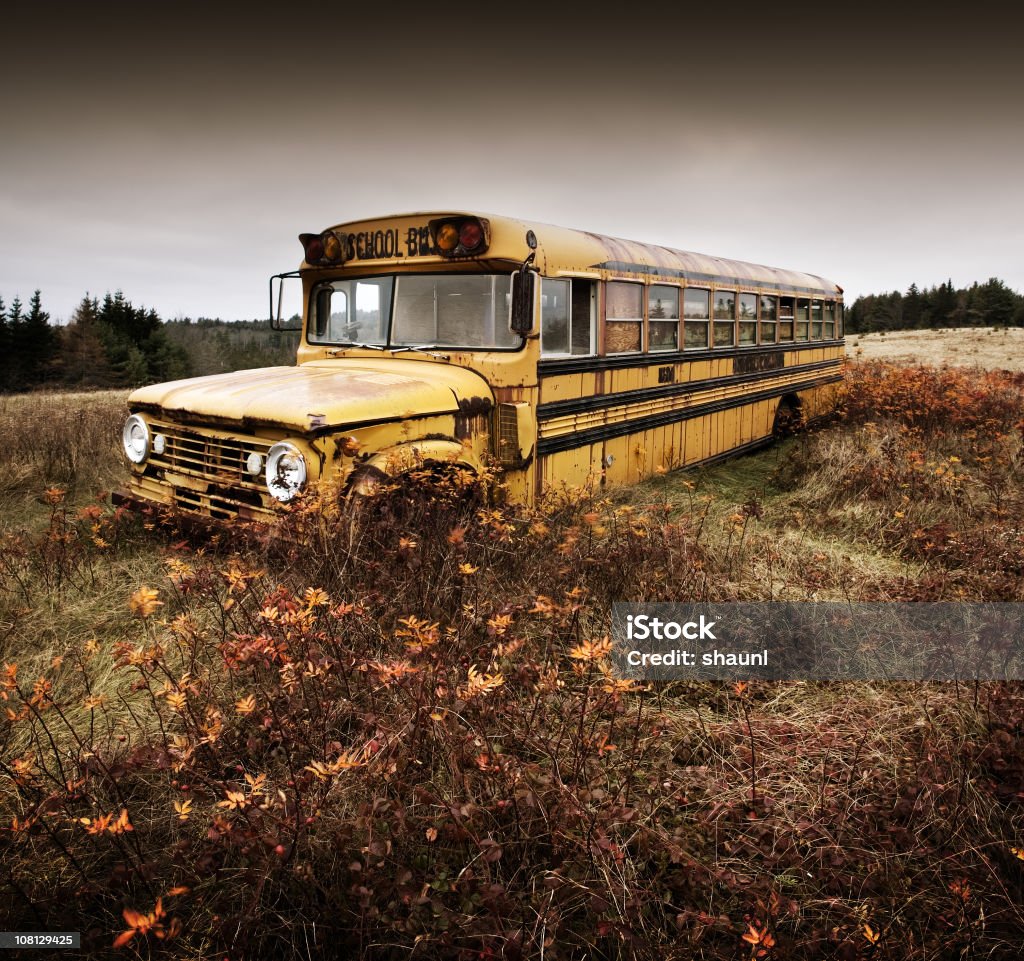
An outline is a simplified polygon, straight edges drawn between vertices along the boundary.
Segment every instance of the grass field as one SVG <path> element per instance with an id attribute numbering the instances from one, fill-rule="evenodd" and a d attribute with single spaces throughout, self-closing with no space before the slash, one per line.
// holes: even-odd
<path id="1" fill-rule="evenodd" d="M 864 361 L 879 360 L 903 363 L 935 365 L 976 366 L 988 369 L 1024 370 L 1024 328 L 957 328 L 926 330 L 910 330 L 856 335 L 852 334 L 845 338 L 850 358 Z"/>
<path id="2" fill-rule="evenodd" d="M 473 506 L 458 485 L 424 494 L 416 484 L 345 510 L 327 494 L 303 504 L 274 531 L 199 539 L 110 508 L 102 494 L 124 474 L 117 451 L 123 395 L 0 399 L 0 442 L 8 453 L 0 477 L 0 930 L 81 930 L 88 952 L 167 957 L 579 958 L 1019 958 L 1024 931 L 1024 692 L 1020 684 L 679 683 L 642 690 L 607 673 L 607 614 L 612 600 L 1024 600 L 1023 379 L 1017 374 L 867 364 L 851 369 L 843 414 L 835 423 L 705 471 L 677 473 L 607 494 L 569 491 L 537 510 Z"/>

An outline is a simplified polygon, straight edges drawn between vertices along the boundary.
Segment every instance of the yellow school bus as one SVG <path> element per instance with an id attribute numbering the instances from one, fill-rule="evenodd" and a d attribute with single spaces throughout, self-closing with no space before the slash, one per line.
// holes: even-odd
<path id="1" fill-rule="evenodd" d="M 302 283 L 302 332 L 296 366 L 241 371 L 143 387 L 131 393 L 122 442 L 131 470 L 130 498 L 216 518 L 265 518 L 304 489 L 324 480 L 357 492 L 416 468 L 500 469 L 510 499 L 531 503 L 553 486 L 619 485 L 750 449 L 772 438 L 783 423 L 816 418 L 833 407 L 844 361 L 842 288 L 820 277 L 505 217 L 468 212 L 404 214 L 339 225 L 300 237 L 305 256 L 299 270 L 271 279 L 273 284 Z"/>

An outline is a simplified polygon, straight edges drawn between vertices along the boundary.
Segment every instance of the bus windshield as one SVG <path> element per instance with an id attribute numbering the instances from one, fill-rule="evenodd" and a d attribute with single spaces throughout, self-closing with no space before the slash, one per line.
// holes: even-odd
<path id="1" fill-rule="evenodd" d="M 511 278 L 506 274 L 488 275 L 405 274 L 330 281 L 315 288 L 311 299 L 308 338 L 310 343 L 338 345 L 395 346 L 419 346 L 478 349 L 515 349 L 521 344 L 520 337 L 509 330 Z"/>

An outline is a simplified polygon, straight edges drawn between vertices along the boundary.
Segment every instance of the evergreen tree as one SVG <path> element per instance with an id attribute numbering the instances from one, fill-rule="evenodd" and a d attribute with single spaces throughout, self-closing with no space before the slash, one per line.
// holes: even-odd
<path id="1" fill-rule="evenodd" d="M 105 296 L 99 312 L 100 319 L 121 339 L 131 344 L 139 345 L 151 335 L 160 325 L 160 319 L 154 310 L 146 310 L 142 308 L 135 308 L 125 297 L 122 291 L 118 290 L 112 295 L 108 292 Z"/>
<path id="2" fill-rule="evenodd" d="M 46 381 L 51 376 L 58 352 L 58 339 L 56 331 L 49 325 L 49 314 L 41 308 L 41 292 L 37 289 L 30 300 L 29 311 L 24 323 L 22 334 L 21 362 L 25 383 L 29 386 L 36 386 Z"/>
<path id="3" fill-rule="evenodd" d="M 916 284 L 912 283 L 903 299 L 902 310 L 903 324 L 908 328 L 916 329 L 924 326 L 924 300 Z"/>
<path id="4" fill-rule="evenodd" d="M 98 301 L 87 294 L 76 308 L 69 325 L 63 330 L 62 367 L 62 379 L 67 385 L 81 387 L 88 386 L 107 387 L 115 385 L 116 381 L 105 347 L 100 325 Z"/>
<path id="5" fill-rule="evenodd" d="M 150 380 L 163 381 L 180 379 L 189 375 L 190 367 L 188 356 L 184 349 L 171 341 L 162 327 L 158 327 L 143 343 L 142 348 Z"/>
<path id="6" fill-rule="evenodd" d="M 0 299 L 0 391 L 8 388 L 11 368 L 10 361 L 12 346 L 10 327 L 7 320 L 7 309 L 1 297 Z"/>
<path id="7" fill-rule="evenodd" d="M 933 300 L 933 326 L 941 328 L 954 326 L 953 314 L 957 306 L 957 293 L 950 280 L 935 289 Z"/>
<path id="8" fill-rule="evenodd" d="M 169 338 L 164 327 L 161 323 L 140 345 L 146 360 L 149 376 L 154 380 L 163 381 L 179 379 L 186 376 L 191 372 L 187 353 Z"/>
<path id="9" fill-rule="evenodd" d="M 140 386 L 146 382 L 147 376 L 144 358 L 138 348 L 117 333 L 115 329 L 101 319 L 98 330 L 108 365 L 111 386 L 130 387 Z"/>
<path id="10" fill-rule="evenodd" d="M 970 314 L 971 309 L 970 304 L 971 298 L 969 289 L 962 289 L 954 292 L 953 297 L 953 301 L 954 305 L 948 316 L 948 326 L 955 328 L 969 326 Z"/>
<path id="11" fill-rule="evenodd" d="M 1002 280 L 992 277 L 984 284 L 976 285 L 973 291 L 973 305 L 978 315 L 980 325 L 1007 326 L 1012 322 L 1019 298 Z"/>
<path id="12" fill-rule="evenodd" d="M 27 382 L 23 374 L 22 355 L 25 337 L 24 333 L 25 321 L 23 314 L 23 306 L 17 294 L 12 301 L 8 315 L 9 342 L 10 348 L 8 355 L 8 376 L 6 382 L 6 389 L 15 391 L 25 389 Z"/>
<path id="13" fill-rule="evenodd" d="M 149 382 L 180 378 L 189 373 L 187 354 L 181 348 L 168 340 L 161 321 L 155 310 L 134 307 L 120 291 L 105 296 L 97 311 L 100 333 L 115 382 L 123 386 L 136 386 Z"/>

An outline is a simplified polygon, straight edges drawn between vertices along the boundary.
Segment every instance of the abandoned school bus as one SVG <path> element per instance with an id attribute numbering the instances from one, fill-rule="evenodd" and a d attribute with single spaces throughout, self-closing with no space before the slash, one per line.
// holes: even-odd
<path id="1" fill-rule="evenodd" d="M 299 270 L 270 279 L 272 312 L 276 285 L 301 282 L 304 315 L 296 365 L 209 376 L 144 387 L 133 392 L 122 442 L 131 467 L 131 499 L 217 518 L 267 517 L 306 487 L 327 480 L 357 491 L 424 465 L 481 470 L 486 463 L 500 467 L 510 499 L 531 502 L 551 486 L 632 483 L 661 470 L 697 464 L 751 448 L 771 438 L 783 421 L 812 419 L 832 408 L 844 361 L 842 288 L 820 277 L 503 217 L 469 213 L 421 213 L 351 223 L 300 236 L 305 256 Z"/>

